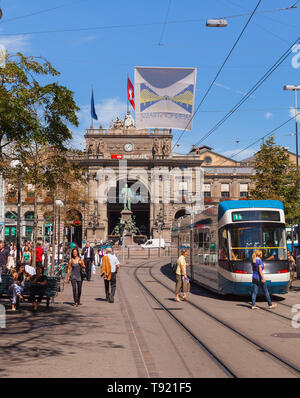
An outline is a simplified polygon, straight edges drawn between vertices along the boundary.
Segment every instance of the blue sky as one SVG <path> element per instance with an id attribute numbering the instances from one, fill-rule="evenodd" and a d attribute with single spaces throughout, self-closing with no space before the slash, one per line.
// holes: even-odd
<path id="1" fill-rule="evenodd" d="M 74 91 L 76 101 L 81 110 L 79 114 L 80 128 L 74 130 L 74 146 L 83 149 L 84 130 L 90 126 L 90 110 L 91 86 L 93 84 L 96 105 L 99 121 L 94 124 L 108 127 L 111 120 L 126 114 L 126 81 L 128 72 L 133 82 L 134 66 L 197 67 L 197 87 L 195 105 L 198 104 L 247 20 L 249 16 L 228 18 L 228 28 L 207 28 L 204 21 L 208 18 L 230 16 L 252 11 L 259 0 L 213 0 L 207 1 L 191 0 L 187 2 L 182 0 L 133 0 L 129 1 L 119 0 L 104 1 L 98 0 L 0 0 L 4 15 L 0 23 L 0 43 L 4 44 L 11 53 L 20 51 L 25 54 L 45 57 L 62 73 L 59 82 Z M 242 97 L 248 90 L 287 49 L 299 36 L 300 9 L 261 14 L 254 17 L 211 91 L 195 117 L 192 132 L 185 132 L 176 151 L 184 153 L 216 124 Z M 215 151 L 230 156 L 278 126 L 290 117 L 290 108 L 294 106 L 293 93 L 282 90 L 285 84 L 300 84 L 300 57 L 299 68 L 292 65 L 292 58 L 298 54 L 294 52 L 231 118 L 202 143 L 213 147 Z M 275 134 L 276 142 L 295 152 L 295 136 L 288 135 L 296 130 L 293 120 Z M 263 0 L 258 11 L 292 6 L 297 0 Z M 259 148 L 255 145 L 235 159 L 248 157 Z M 77 32 L 62 32 L 36 33 L 38 32 L 78 29 Z M 174 144 L 182 132 L 174 131 Z M 167 24 L 163 24 L 169 6 Z"/>

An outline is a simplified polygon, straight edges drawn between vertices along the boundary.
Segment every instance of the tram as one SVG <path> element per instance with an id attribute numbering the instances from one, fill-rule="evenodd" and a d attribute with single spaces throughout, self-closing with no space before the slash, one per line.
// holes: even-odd
<path id="1" fill-rule="evenodd" d="M 288 292 L 289 280 L 290 276 L 287 255 L 287 247 L 284 210 L 282 202 L 274 200 L 233 200 L 220 202 L 218 206 L 212 206 L 206 209 L 202 213 L 195 215 L 193 221 L 191 214 L 174 221 L 172 226 L 171 265 L 175 264 L 181 250 L 185 248 L 189 249 L 187 273 L 192 281 L 215 292 L 222 294 L 245 295 L 251 294 L 252 274 L 252 268 L 251 261 L 254 250 L 259 249 L 263 252 L 264 273 L 268 289 L 271 294 L 284 294 Z M 261 289 L 258 294 L 264 294 Z"/>

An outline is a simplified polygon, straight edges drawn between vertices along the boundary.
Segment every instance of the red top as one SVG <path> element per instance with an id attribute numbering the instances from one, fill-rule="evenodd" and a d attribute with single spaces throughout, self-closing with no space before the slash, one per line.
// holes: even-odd
<path id="1" fill-rule="evenodd" d="M 42 256 L 44 252 L 44 249 L 43 248 L 39 246 L 39 247 L 36 248 L 36 261 L 38 262 L 42 262 Z"/>

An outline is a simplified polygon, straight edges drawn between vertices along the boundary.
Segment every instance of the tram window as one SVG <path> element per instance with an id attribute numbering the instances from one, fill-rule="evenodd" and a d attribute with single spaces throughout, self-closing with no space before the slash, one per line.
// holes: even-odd
<path id="1" fill-rule="evenodd" d="M 230 244 L 233 260 L 251 260 L 252 254 L 256 248 L 262 250 L 263 254 L 263 260 L 285 260 L 287 256 L 285 236 L 284 231 L 284 227 L 276 224 L 256 223 L 249 224 L 230 225 L 230 234 L 231 240 Z"/>
<path id="2" fill-rule="evenodd" d="M 222 260 L 228 260 L 228 234 L 226 229 L 224 228 L 222 228 L 219 232 L 219 259 Z"/>

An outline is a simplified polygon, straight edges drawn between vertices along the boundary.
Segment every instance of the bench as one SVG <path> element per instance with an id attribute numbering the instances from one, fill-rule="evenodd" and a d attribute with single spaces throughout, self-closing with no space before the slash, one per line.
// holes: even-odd
<path id="1" fill-rule="evenodd" d="M 45 299 L 47 302 L 46 306 L 49 307 L 50 303 L 50 299 L 55 297 L 60 290 L 60 277 L 47 277 L 47 282 L 45 292 L 42 299 Z M 1 276 L 2 280 L 0 284 L 0 298 L 12 298 L 9 294 L 9 287 L 13 279 L 10 275 L 5 274 Z M 22 294 L 24 301 L 29 300 L 30 292 L 30 282 L 26 281 L 24 285 L 24 291 Z"/>

